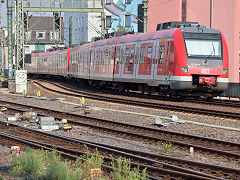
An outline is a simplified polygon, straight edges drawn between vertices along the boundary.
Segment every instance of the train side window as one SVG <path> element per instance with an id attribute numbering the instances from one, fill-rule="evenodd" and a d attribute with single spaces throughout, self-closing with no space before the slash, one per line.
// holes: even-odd
<path id="1" fill-rule="evenodd" d="M 81 51 L 80 53 L 80 60 L 84 65 L 83 57 L 83 53 Z"/>
<path id="2" fill-rule="evenodd" d="M 84 60 L 88 62 L 88 53 L 90 53 L 86 50 L 84 54 L 85 54 L 84 59 Z"/>
<path id="3" fill-rule="evenodd" d="M 140 60 L 140 64 L 144 64 L 144 57 L 145 51 L 145 47 L 141 47 L 141 51 Z"/>
<path id="4" fill-rule="evenodd" d="M 157 64 L 157 46 L 155 45 L 153 49 L 153 64 Z"/>
<path id="5" fill-rule="evenodd" d="M 126 51 L 125 58 L 126 56 L 125 60 L 125 64 L 129 64 L 129 48 L 126 48 Z"/>
<path id="6" fill-rule="evenodd" d="M 162 64 L 164 59 L 164 56 L 165 46 L 160 46 L 160 48 L 158 60 L 158 64 Z"/>
<path id="7" fill-rule="evenodd" d="M 169 55 L 170 49 L 170 42 L 168 42 L 168 43 L 167 55 Z"/>
<path id="8" fill-rule="evenodd" d="M 99 58 L 99 53 L 100 52 L 96 51 L 96 55 L 95 62 L 96 60 L 95 64 L 98 65 L 99 65 L 99 61 L 100 57 Z"/>
<path id="9" fill-rule="evenodd" d="M 129 64 L 133 64 L 134 60 L 134 48 L 131 48 L 130 53 L 130 59 Z"/>
<path id="10" fill-rule="evenodd" d="M 119 58 L 120 54 L 120 49 L 117 49 L 116 54 L 116 64 L 119 64 L 120 60 L 120 56 Z"/>
<path id="11" fill-rule="evenodd" d="M 112 47 L 111 58 L 111 63 L 109 64 L 113 64 L 114 62 L 114 53 L 115 49 L 116 48 Z"/>
<path id="12" fill-rule="evenodd" d="M 139 47 L 137 47 L 136 50 L 136 57 L 135 64 L 138 64 L 139 58 Z"/>
<path id="13" fill-rule="evenodd" d="M 120 60 L 120 64 L 123 64 L 124 58 L 124 48 L 122 48 L 121 53 Z"/>
<path id="14" fill-rule="evenodd" d="M 147 59 L 146 64 L 151 64 L 152 56 L 152 46 L 149 46 L 147 50 Z"/>
<path id="15" fill-rule="evenodd" d="M 100 57 L 99 64 L 102 64 L 103 58 L 103 52 L 100 48 L 99 54 L 100 52 Z"/>

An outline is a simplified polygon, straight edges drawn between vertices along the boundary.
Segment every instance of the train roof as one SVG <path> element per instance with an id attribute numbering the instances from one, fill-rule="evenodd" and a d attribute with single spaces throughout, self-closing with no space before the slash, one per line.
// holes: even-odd
<path id="1" fill-rule="evenodd" d="M 182 32 L 201 33 L 210 33 L 217 34 L 221 34 L 220 30 L 216 29 L 209 28 L 195 27 L 182 27 L 180 28 Z"/>

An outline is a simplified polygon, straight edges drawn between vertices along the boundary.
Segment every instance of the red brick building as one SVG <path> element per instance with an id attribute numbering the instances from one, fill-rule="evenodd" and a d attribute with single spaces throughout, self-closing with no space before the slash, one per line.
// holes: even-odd
<path id="1" fill-rule="evenodd" d="M 164 22 L 173 21 L 188 21 L 197 22 L 213 28 L 221 30 L 227 41 L 230 61 L 229 66 L 229 82 L 239 82 L 239 43 L 240 21 L 240 0 L 149 0 L 148 5 L 148 32 L 155 31 L 157 24 Z"/>

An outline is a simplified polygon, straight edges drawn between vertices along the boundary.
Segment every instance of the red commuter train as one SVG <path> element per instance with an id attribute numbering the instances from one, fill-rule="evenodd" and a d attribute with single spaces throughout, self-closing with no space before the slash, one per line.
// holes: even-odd
<path id="1" fill-rule="evenodd" d="M 197 26 L 182 27 L 163 30 L 152 32 L 121 36 L 80 45 L 74 48 L 56 51 L 39 53 L 33 53 L 31 56 L 31 63 L 26 63 L 25 66 L 29 74 L 53 75 L 74 78 L 88 82 L 91 86 L 102 87 L 106 87 L 118 90 L 135 90 L 153 92 L 159 92 L 159 94 L 171 96 L 173 95 L 182 96 L 214 96 L 219 94 L 227 88 L 228 84 L 228 70 L 229 60 L 227 46 L 225 39 L 219 30 Z"/>

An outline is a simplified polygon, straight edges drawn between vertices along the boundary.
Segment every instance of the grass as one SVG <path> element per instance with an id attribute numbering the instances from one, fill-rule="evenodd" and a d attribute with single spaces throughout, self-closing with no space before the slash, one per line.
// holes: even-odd
<path id="1" fill-rule="evenodd" d="M 75 161 L 69 161 L 61 162 L 61 156 L 55 151 L 50 152 L 42 150 L 34 150 L 28 147 L 24 153 L 20 156 L 14 160 L 11 170 L 11 175 L 15 177 L 23 176 L 32 179 L 57 180 L 72 180 L 85 179 L 87 180 L 91 178 L 89 173 L 91 169 L 96 168 L 101 168 L 103 162 L 103 158 L 100 155 L 97 149 L 94 153 L 90 153 L 87 147 L 85 147 L 86 153 Z M 103 178 L 97 178 L 100 179 L 105 179 Z"/>
<path id="2" fill-rule="evenodd" d="M 141 172 L 140 173 L 139 167 L 135 168 L 131 168 L 131 165 L 130 160 L 125 158 L 120 157 L 116 160 L 112 160 L 111 164 L 114 170 L 113 169 L 112 175 L 114 180 L 146 180 L 147 178 L 146 169 L 145 169 Z"/>
<path id="3" fill-rule="evenodd" d="M 92 154 L 89 150 L 85 145 L 85 154 L 81 156 L 75 161 L 61 161 L 61 156 L 55 151 L 50 152 L 42 150 L 34 150 L 29 148 L 13 161 L 11 175 L 18 178 L 23 177 L 26 179 L 59 180 L 93 180 L 97 179 L 99 180 L 110 179 L 109 177 L 105 177 L 100 174 L 91 174 L 91 170 L 98 168 L 101 170 L 104 159 L 100 154 L 97 149 Z M 146 180 L 147 178 L 146 169 L 141 171 L 138 167 L 133 169 L 131 166 L 130 160 L 125 158 L 120 157 L 116 160 L 112 160 L 111 164 L 113 168 L 112 177 L 115 180 Z"/>
<path id="4" fill-rule="evenodd" d="M 175 150 L 175 148 L 171 142 L 165 141 L 167 142 L 158 142 L 158 153 L 173 153 Z"/>

